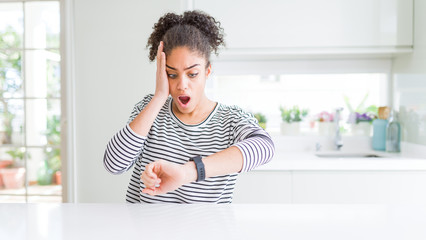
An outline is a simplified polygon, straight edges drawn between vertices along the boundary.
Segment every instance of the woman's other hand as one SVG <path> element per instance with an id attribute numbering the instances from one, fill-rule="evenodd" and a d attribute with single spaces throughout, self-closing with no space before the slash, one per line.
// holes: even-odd
<path id="1" fill-rule="evenodd" d="M 157 54 L 157 63 L 156 82 L 156 86 L 155 95 L 153 96 L 159 97 L 165 99 L 169 96 L 169 89 L 168 78 L 166 70 L 166 57 L 164 52 L 163 51 L 164 46 L 162 45 L 165 44 L 161 41 L 158 47 Z"/>
<path id="2" fill-rule="evenodd" d="M 154 195 L 163 194 L 175 190 L 181 186 L 188 183 L 196 180 L 197 174 L 194 162 L 189 162 L 183 165 L 173 163 L 161 160 L 148 164 L 145 169 L 141 176 L 141 179 L 145 185 L 146 188 L 141 191 L 148 194 Z"/>

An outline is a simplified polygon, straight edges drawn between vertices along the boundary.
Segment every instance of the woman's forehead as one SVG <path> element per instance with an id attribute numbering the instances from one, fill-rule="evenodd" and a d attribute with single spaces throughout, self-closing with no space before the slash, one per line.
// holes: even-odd
<path id="1" fill-rule="evenodd" d="M 189 48 L 185 47 L 177 47 L 172 50 L 170 54 L 166 57 L 166 61 L 167 65 L 171 67 L 176 69 L 181 70 L 185 69 L 197 64 L 201 66 L 205 65 L 206 61 L 204 57 L 200 55 L 197 51 L 190 50 Z"/>

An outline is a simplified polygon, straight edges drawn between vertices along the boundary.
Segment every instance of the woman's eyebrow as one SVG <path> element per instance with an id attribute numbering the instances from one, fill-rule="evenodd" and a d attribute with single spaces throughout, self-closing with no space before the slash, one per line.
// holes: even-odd
<path id="1" fill-rule="evenodd" d="M 199 66 L 201 64 L 195 64 L 191 66 L 184 69 L 185 70 L 191 69 L 192 68 L 196 66 Z M 177 69 L 167 65 L 166 63 L 166 67 L 172 69 L 173 70 L 177 70 Z"/>

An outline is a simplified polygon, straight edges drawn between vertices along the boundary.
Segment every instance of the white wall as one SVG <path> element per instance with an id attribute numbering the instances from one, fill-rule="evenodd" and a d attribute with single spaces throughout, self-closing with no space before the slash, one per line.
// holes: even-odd
<path id="1" fill-rule="evenodd" d="M 136 0 L 105 1 L 99 0 L 74 0 L 74 11 L 73 22 L 74 26 L 75 102 L 75 189 L 75 201 L 80 202 L 124 202 L 130 173 L 117 176 L 111 175 L 104 169 L 102 161 L 105 148 L 108 141 L 112 135 L 125 125 L 133 107 L 143 96 L 154 91 L 155 83 L 155 63 L 149 63 L 148 52 L 145 47 L 153 26 L 160 16 L 169 11 L 180 13 L 181 2 L 177 0 L 164 1 Z"/>
<path id="2" fill-rule="evenodd" d="M 426 145 L 426 57 L 426 17 L 424 13 L 426 12 L 426 1 L 422 0 L 414 0 L 414 44 L 413 53 L 395 58 L 393 62 L 394 98 L 395 107 L 400 113 L 400 119 L 402 126 L 403 141 L 418 144 Z"/>
<path id="3" fill-rule="evenodd" d="M 74 45 L 75 113 L 75 147 L 68 151 L 74 151 L 75 161 L 75 201 L 80 202 L 124 202 L 127 186 L 131 172 L 117 176 L 111 175 L 104 169 L 102 161 L 105 148 L 108 141 L 112 135 L 125 125 L 134 104 L 147 94 L 153 92 L 155 85 L 155 64 L 148 61 L 148 53 L 145 48 L 147 40 L 154 24 L 166 11 L 180 12 L 185 3 L 190 5 L 190 1 L 184 0 L 155 1 L 151 0 L 111 0 L 107 1 L 95 0 L 70 0 L 73 4 Z M 426 24 L 425 17 L 419 13 L 426 11 L 426 1 L 418 0 L 415 3 L 415 51 L 412 56 L 395 58 L 395 73 L 425 73 L 421 68 L 426 59 L 424 44 L 426 42 L 424 29 L 419 29 Z"/>

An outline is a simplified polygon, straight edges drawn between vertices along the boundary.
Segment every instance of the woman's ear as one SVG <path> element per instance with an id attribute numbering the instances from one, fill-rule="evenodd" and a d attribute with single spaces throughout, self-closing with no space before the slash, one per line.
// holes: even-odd
<path id="1" fill-rule="evenodd" d="M 209 63 L 208 67 L 206 69 L 206 79 L 209 77 L 212 71 L 212 67 L 210 63 Z"/>

